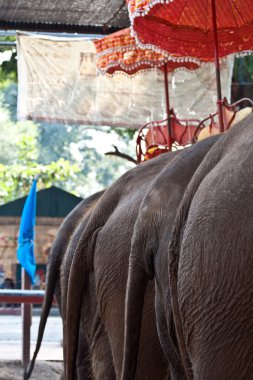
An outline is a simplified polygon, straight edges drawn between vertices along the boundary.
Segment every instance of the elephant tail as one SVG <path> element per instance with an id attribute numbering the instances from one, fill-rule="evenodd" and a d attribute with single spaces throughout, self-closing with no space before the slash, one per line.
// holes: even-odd
<path id="1" fill-rule="evenodd" d="M 47 320 L 53 300 L 57 281 L 59 276 L 59 268 L 55 261 L 50 263 L 48 267 L 47 275 L 46 288 L 45 296 L 43 302 L 40 320 L 38 333 L 36 345 L 34 353 L 32 359 L 29 364 L 28 368 L 24 371 L 24 380 L 28 380 L 32 373 L 38 353 L 40 349 Z"/>
<path id="2" fill-rule="evenodd" d="M 133 259 L 133 255 L 130 256 L 130 260 L 128 276 L 125 310 L 125 334 L 124 341 L 123 364 L 121 380 L 131 380 L 135 379 L 136 370 L 138 357 L 141 328 L 145 291 L 149 278 L 140 260 L 140 253 L 138 253 L 139 258 L 137 257 Z"/>

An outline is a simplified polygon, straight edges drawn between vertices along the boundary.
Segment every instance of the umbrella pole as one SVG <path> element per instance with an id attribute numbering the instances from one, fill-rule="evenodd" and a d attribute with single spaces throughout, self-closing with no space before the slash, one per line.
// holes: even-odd
<path id="1" fill-rule="evenodd" d="M 219 126 L 220 132 L 224 132 L 224 125 L 222 107 L 222 101 L 221 86 L 220 73 L 219 54 L 218 35 L 217 30 L 216 9 L 216 5 L 215 0 L 211 0 L 212 8 L 212 19 L 213 23 L 214 41 L 215 51 L 214 49 L 215 57 L 216 76 L 217 90 L 217 104 L 218 110 Z"/>
<path id="2" fill-rule="evenodd" d="M 167 65 L 165 62 L 164 67 L 164 73 L 165 89 L 166 107 L 167 118 L 168 134 L 168 141 L 169 149 L 171 149 L 172 143 L 172 132 L 170 115 L 170 111 L 169 96 L 169 88 L 167 70 Z"/>

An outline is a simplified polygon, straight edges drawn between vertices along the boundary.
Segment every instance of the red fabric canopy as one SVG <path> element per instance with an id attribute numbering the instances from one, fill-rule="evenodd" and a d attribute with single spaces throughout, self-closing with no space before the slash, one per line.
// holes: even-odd
<path id="1" fill-rule="evenodd" d="M 134 74 L 139 71 L 154 68 L 164 69 L 164 65 L 166 64 L 167 72 L 172 72 L 180 68 L 184 68 L 188 70 L 194 70 L 199 67 L 196 63 L 183 60 L 179 61 L 179 57 L 171 56 L 166 53 L 163 54 L 147 48 L 143 49 L 139 48 L 136 43 L 134 38 L 130 34 L 130 29 L 128 28 L 115 33 L 111 34 L 104 38 L 94 41 L 97 52 L 97 68 L 103 73 L 113 74 L 117 71 L 122 71 L 130 75 Z"/>
<path id="2" fill-rule="evenodd" d="M 214 60 L 214 39 L 212 15 L 212 5 L 211 0 L 174 0 L 173 2 L 169 0 L 130 0 L 128 4 L 132 27 L 135 35 L 141 44 L 151 44 L 167 52 L 181 56 L 196 58 L 202 61 L 210 62 Z M 244 51 L 253 50 L 253 0 L 216 0 L 216 15 L 219 45 L 219 58 L 224 57 L 230 54 Z"/>

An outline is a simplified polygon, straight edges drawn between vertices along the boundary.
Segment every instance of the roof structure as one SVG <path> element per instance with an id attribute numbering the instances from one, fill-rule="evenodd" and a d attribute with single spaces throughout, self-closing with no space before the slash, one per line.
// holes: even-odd
<path id="1" fill-rule="evenodd" d="M 45 1 L 37 0 L 0 0 L 0 29 L 11 30 L 54 32 L 84 33 L 91 34 L 108 34 L 129 26 L 130 24 L 127 8 L 125 0 L 72 0 L 74 1 L 64 0 Z"/>
<path id="2" fill-rule="evenodd" d="M 66 216 L 75 206 L 83 200 L 83 199 L 54 186 L 37 192 L 36 217 L 45 217 L 62 218 Z M 23 197 L 17 199 L 13 201 L 0 206 L 0 217 L 20 217 L 27 197 Z"/>

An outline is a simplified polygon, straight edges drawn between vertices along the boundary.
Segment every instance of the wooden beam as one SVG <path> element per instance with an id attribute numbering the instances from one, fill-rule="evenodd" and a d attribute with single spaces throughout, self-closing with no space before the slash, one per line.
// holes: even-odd
<path id="1" fill-rule="evenodd" d="M 24 370 L 28 367 L 30 360 L 30 338 L 31 316 L 31 308 L 32 308 L 31 304 L 25 303 L 23 303 L 22 306 L 21 310 L 22 322 L 22 355 L 21 359 Z M 31 289 L 31 283 L 29 277 L 23 267 L 22 269 L 22 289 L 27 290 Z"/>

